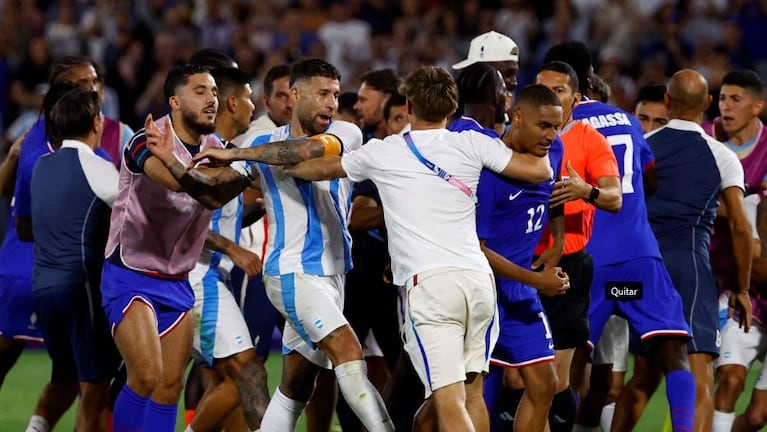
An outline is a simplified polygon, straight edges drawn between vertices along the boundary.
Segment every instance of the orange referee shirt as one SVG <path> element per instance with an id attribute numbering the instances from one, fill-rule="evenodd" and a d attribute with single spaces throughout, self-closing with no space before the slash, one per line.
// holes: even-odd
<path id="1" fill-rule="evenodd" d="M 597 186 L 597 179 L 606 176 L 613 176 L 620 177 L 617 161 L 607 139 L 588 123 L 577 120 L 566 127 L 559 137 L 563 140 L 564 149 L 561 170 L 561 175 L 564 180 L 569 177 L 566 165 L 568 160 L 574 169 L 586 183 Z M 571 254 L 583 250 L 591 237 L 596 206 L 580 199 L 564 203 L 565 233 L 564 254 Z M 539 255 L 546 249 L 553 245 L 553 237 L 547 224 L 534 254 Z"/>

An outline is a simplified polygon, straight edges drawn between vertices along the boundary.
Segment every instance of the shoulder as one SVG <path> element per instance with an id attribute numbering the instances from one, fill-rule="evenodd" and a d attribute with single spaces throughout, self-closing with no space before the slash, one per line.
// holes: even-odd
<path id="1" fill-rule="evenodd" d="M 273 134 L 284 128 L 284 127 L 269 130 L 265 130 L 257 127 L 255 128 L 252 126 L 244 133 L 236 137 L 231 142 L 238 147 L 243 148 L 251 147 L 264 144 L 269 142 Z"/>
<path id="2" fill-rule="evenodd" d="M 327 133 L 337 136 L 341 141 L 345 151 L 353 151 L 360 148 L 362 146 L 363 138 L 362 132 L 359 127 L 352 123 L 344 121 L 336 120 L 331 122 L 326 132 Z"/>

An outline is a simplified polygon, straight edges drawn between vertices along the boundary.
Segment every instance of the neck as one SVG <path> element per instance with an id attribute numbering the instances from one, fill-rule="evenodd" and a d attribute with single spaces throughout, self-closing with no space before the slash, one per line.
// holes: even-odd
<path id="1" fill-rule="evenodd" d="M 439 122 L 430 122 L 425 120 L 419 119 L 414 116 L 413 115 L 411 125 L 411 130 L 420 130 L 441 129 L 446 128 L 447 117 Z"/>
<path id="2" fill-rule="evenodd" d="M 293 138 L 299 138 L 308 136 L 308 133 L 305 132 L 303 127 L 299 119 L 294 116 L 291 120 L 289 124 L 290 129 L 289 132 L 289 136 Z"/>
<path id="3" fill-rule="evenodd" d="M 91 135 L 81 137 L 65 138 L 67 139 L 77 141 L 84 143 L 94 150 L 100 146 L 99 138 L 94 134 L 89 134 Z"/>
<path id="4" fill-rule="evenodd" d="M 202 135 L 195 132 L 190 128 L 186 125 L 182 118 L 180 118 L 180 113 L 174 116 L 173 112 L 171 116 L 173 128 L 176 134 L 180 140 L 184 143 L 192 145 L 198 145 L 201 139 Z"/>
<path id="5" fill-rule="evenodd" d="M 216 120 L 216 128 L 215 133 L 225 140 L 230 141 L 239 134 L 239 132 L 231 119 L 225 117 L 219 116 Z"/>
<path id="6" fill-rule="evenodd" d="M 729 142 L 734 145 L 740 146 L 754 139 L 759 132 L 760 126 L 760 120 L 756 117 L 745 126 L 745 127 L 729 135 Z"/>
<path id="7" fill-rule="evenodd" d="M 703 113 L 701 112 L 696 113 L 686 112 L 676 112 L 672 110 L 669 110 L 669 118 L 674 119 L 683 120 L 693 122 L 699 125 L 702 124 L 703 118 Z"/>
<path id="8" fill-rule="evenodd" d="M 482 126 L 486 128 L 494 128 L 495 124 L 495 113 L 492 107 L 487 107 L 486 105 L 478 104 L 466 104 L 464 107 L 464 115 L 472 118 L 478 122 Z"/>

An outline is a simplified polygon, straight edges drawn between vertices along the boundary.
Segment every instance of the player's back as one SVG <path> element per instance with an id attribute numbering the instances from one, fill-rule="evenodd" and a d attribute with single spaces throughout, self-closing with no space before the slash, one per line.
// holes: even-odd
<path id="1" fill-rule="evenodd" d="M 654 156 L 643 136 L 642 129 L 636 118 L 620 109 L 595 100 L 588 100 L 578 105 L 573 113 L 573 117 L 589 123 L 608 140 L 617 160 L 621 178 L 622 202 L 621 211 L 614 213 L 596 209 L 592 237 L 586 249 L 592 254 L 595 265 L 607 265 L 641 257 L 660 257 L 657 242 L 648 222 L 643 181 L 644 170 L 654 165 Z"/>
<path id="2" fill-rule="evenodd" d="M 693 248 L 707 257 L 711 230 L 716 213 L 719 193 L 724 188 L 732 186 L 743 187 L 743 170 L 736 156 L 719 142 L 705 134 L 700 126 L 692 122 L 673 119 L 667 126 L 647 134 L 646 139 L 656 157 L 657 191 L 647 198 L 648 217 L 661 249 L 686 249 Z"/>

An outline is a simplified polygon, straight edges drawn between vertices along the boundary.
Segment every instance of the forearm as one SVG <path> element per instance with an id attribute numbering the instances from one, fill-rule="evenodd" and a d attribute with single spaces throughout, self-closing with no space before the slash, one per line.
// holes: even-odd
<path id="1" fill-rule="evenodd" d="M 565 223 L 563 210 L 563 206 L 558 206 L 555 211 L 553 208 L 550 212 L 549 227 L 552 234 L 553 242 L 552 248 L 558 248 L 560 257 L 564 249 L 565 239 Z"/>
<path id="2" fill-rule="evenodd" d="M 208 231 L 204 244 L 204 248 L 211 251 L 227 254 L 229 249 L 235 243 L 230 240 L 212 231 Z"/>
<path id="3" fill-rule="evenodd" d="M 16 172 L 18 165 L 18 155 L 14 153 L 9 153 L 3 162 L 0 166 L 0 196 L 6 196 L 4 197 L 12 196 L 14 191 Z"/>
<path id="4" fill-rule="evenodd" d="M 620 209 L 622 205 L 622 192 L 620 187 L 614 187 L 610 187 L 600 188 L 600 193 L 598 198 L 592 203 L 598 208 L 610 212 L 617 213 Z M 589 193 L 590 195 L 590 188 Z"/>
<path id="5" fill-rule="evenodd" d="M 748 291 L 750 284 L 753 256 L 753 242 L 750 231 L 748 226 L 740 227 L 736 224 L 731 222 L 730 226 L 733 249 L 737 273 L 738 289 L 741 291 Z"/>
<path id="6" fill-rule="evenodd" d="M 221 169 L 216 176 L 209 175 L 197 169 L 189 169 L 175 157 L 170 160 L 163 162 L 168 170 L 183 188 L 185 192 L 210 209 L 219 208 L 234 198 L 246 188 L 255 180 L 257 171 L 254 167 L 249 168 L 249 178 L 230 168 Z"/>
<path id="7" fill-rule="evenodd" d="M 259 162 L 272 165 L 292 165 L 306 160 L 323 156 L 325 153 L 325 144 L 318 140 L 310 138 L 303 138 L 303 139 L 275 142 L 253 147 L 231 149 L 233 160 L 243 160 Z"/>
<path id="8" fill-rule="evenodd" d="M 350 218 L 350 229 L 353 231 L 362 231 L 384 227 L 384 222 L 383 209 L 378 206 L 375 207 L 353 207 Z"/>
<path id="9" fill-rule="evenodd" d="M 486 257 L 495 275 L 498 277 L 510 280 L 517 281 L 530 286 L 536 287 L 540 274 L 523 268 L 511 262 L 496 252 L 482 245 L 482 250 Z"/>

